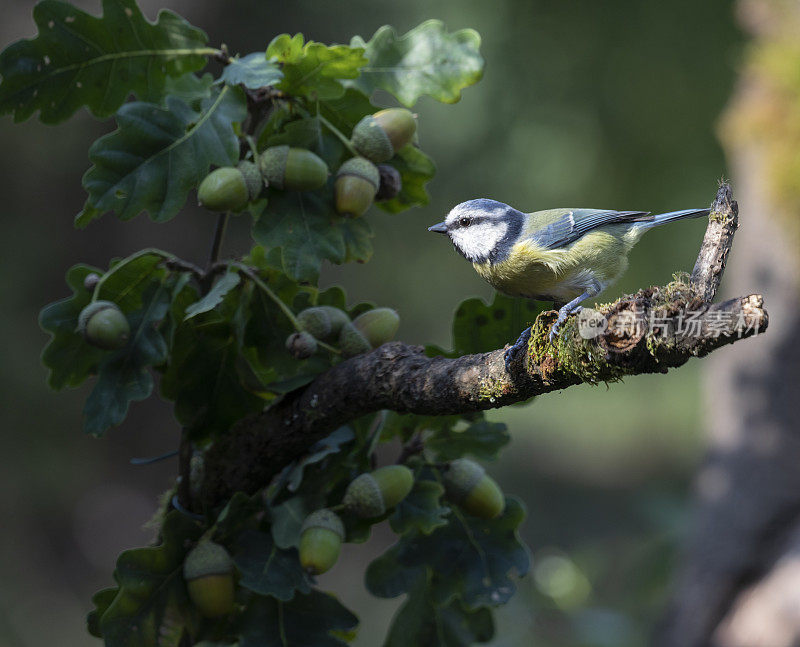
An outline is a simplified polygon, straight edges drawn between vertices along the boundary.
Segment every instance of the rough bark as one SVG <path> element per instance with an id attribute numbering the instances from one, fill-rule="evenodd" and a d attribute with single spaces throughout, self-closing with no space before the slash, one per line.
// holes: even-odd
<path id="1" fill-rule="evenodd" d="M 206 453 L 205 478 L 198 500 L 188 501 L 187 508 L 207 509 L 223 502 L 235 491 L 251 492 L 263 486 L 287 464 L 301 456 L 312 444 L 346 421 L 383 409 L 407 413 L 441 415 L 500 407 L 585 382 L 613 381 L 628 375 L 662 372 L 766 329 L 769 320 L 760 295 L 749 295 L 710 306 L 702 296 L 715 293 L 735 228 L 729 187 L 723 186 L 717 203 L 696 269 L 696 284 L 678 283 L 662 288 L 651 288 L 619 301 L 603 311 L 605 331 L 591 339 L 582 339 L 576 317 L 570 319 L 554 345 L 545 340 L 556 313 L 542 313 L 532 327 L 532 339 L 527 352 L 506 371 L 503 359 L 504 349 L 452 359 L 425 356 L 423 348 L 396 342 L 340 363 L 302 389 L 290 393 L 261 414 L 240 421 Z M 696 326 L 688 331 L 685 326 L 691 316 Z M 647 324 L 657 319 L 657 327 Z"/>

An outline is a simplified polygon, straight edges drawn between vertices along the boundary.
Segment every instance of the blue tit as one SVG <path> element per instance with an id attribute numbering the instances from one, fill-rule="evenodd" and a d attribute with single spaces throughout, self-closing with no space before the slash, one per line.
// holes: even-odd
<path id="1" fill-rule="evenodd" d="M 677 220 L 707 216 L 710 209 L 692 209 L 652 215 L 647 212 L 564 208 L 524 213 L 502 202 L 481 198 L 459 203 L 449 213 L 444 221 L 427 228 L 433 232 L 447 234 L 458 252 L 471 262 L 476 271 L 496 289 L 507 295 L 554 302 L 558 308 L 558 317 L 550 332 L 551 343 L 569 315 L 580 310 L 582 301 L 596 295 L 617 280 L 628 267 L 627 254 L 647 229 Z M 530 338 L 530 329 L 526 329 L 505 355 L 506 367 Z"/>

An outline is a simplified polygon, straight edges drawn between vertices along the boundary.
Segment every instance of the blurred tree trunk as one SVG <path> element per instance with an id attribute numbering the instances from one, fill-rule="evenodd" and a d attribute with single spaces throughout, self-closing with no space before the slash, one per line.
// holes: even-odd
<path id="1" fill-rule="evenodd" d="M 800 318 L 800 2 L 784 0 L 751 0 L 738 3 L 740 19 L 755 38 L 737 89 L 722 123 L 721 136 L 729 156 L 735 192 L 740 203 L 740 227 L 723 286 L 728 293 L 745 293 L 756 285 L 770 305 L 770 333 L 718 355 L 705 362 L 709 449 L 696 479 L 694 514 L 672 601 L 654 642 L 661 647 L 788 647 L 800 644 L 800 344 L 796 341 Z"/>

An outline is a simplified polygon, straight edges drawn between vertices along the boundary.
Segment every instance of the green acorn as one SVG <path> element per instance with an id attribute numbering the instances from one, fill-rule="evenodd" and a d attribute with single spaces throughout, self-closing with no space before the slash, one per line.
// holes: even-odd
<path id="1" fill-rule="evenodd" d="M 335 199 L 336 209 L 338 213 L 355 217 L 363 215 L 372 203 L 379 187 L 380 181 L 380 173 L 373 163 L 362 157 L 354 157 L 343 163 L 338 171 L 335 183 Z"/>
<path id="2" fill-rule="evenodd" d="M 414 480 L 412 471 L 404 465 L 391 465 L 377 469 L 370 473 L 361 474 L 348 485 L 344 496 L 343 503 L 346 509 L 357 516 L 366 519 L 380 516 L 403 500 L 412 489 Z"/>
<path id="3" fill-rule="evenodd" d="M 108 301 L 96 301 L 89 304 L 80 312 L 78 320 L 78 329 L 88 343 L 94 346 L 107 350 L 113 350 L 121 348 L 127 344 L 130 334 L 130 326 L 126 317 L 115 303 Z"/>
<path id="4" fill-rule="evenodd" d="M 363 313 L 353 320 L 353 325 L 367 340 L 372 348 L 376 348 L 381 345 L 393 339 L 399 327 L 400 319 L 398 313 L 394 310 L 390 308 L 377 308 Z"/>
<path id="5" fill-rule="evenodd" d="M 297 315 L 297 319 L 302 329 L 308 332 L 319 340 L 326 341 L 337 338 L 340 333 L 343 325 L 350 321 L 348 315 L 343 311 L 338 308 L 331 306 L 316 306 L 305 309 Z"/>
<path id="6" fill-rule="evenodd" d="M 343 356 L 346 358 L 352 357 L 372 350 L 372 347 L 368 339 L 355 327 L 354 323 L 348 321 L 342 328 L 339 337 L 339 346 Z"/>
<path id="7" fill-rule="evenodd" d="M 392 108 L 379 111 L 360 120 L 353 130 L 351 141 L 355 149 L 363 156 L 376 163 L 387 161 L 401 148 L 412 141 L 416 128 L 416 120 L 409 110 L 402 108 Z"/>
<path id="8" fill-rule="evenodd" d="M 505 499 L 502 491 L 494 480 L 486 474 L 482 466 L 468 459 L 463 458 L 452 461 L 444 474 L 444 483 L 448 497 L 470 514 L 480 518 L 489 519 L 496 518 L 503 512 L 505 505 Z"/>
<path id="9" fill-rule="evenodd" d="M 293 148 L 286 145 L 269 147 L 262 153 L 259 161 L 261 173 L 268 185 L 278 189 L 299 190 L 314 190 L 320 188 L 326 183 L 329 172 L 328 168 L 324 161 L 312 152 L 301 148 Z"/>
<path id="10" fill-rule="evenodd" d="M 401 175 L 395 167 L 387 164 L 381 164 L 377 166 L 380 177 L 379 187 L 375 199 L 377 202 L 389 200 L 397 196 L 402 188 L 402 180 Z"/>
<path id="11" fill-rule="evenodd" d="M 236 167 L 220 167 L 213 171 L 203 179 L 198 188 L 198 200 L 201 205 L 210 210 L 216 212 L 239 211 L 245 207 L 249 200 L 249 190 L 244 174 Z"/>
<path id="12" fill-rule="evenodd" d="M 318 575 L 330 570 L 339 557 L 342 542 L 345 538 L 345 530 L 341 519 L 334 513 L 326 509 L 321 509 L 310 514 L 304 521 L 301 528 L 301 535 L 299 549 L 299 559 L 304 570 L 313 575 Z"/>
<path id="13" fill-rule="evenodd" d="M 183 573 L 190 599 L 204 617 L 214 618 L 226 615 L 234 610 L 234 568 L 232 560 L 225 548 L 209 540 L 200 542 L 186 557 L 183 568 Z"/>
<path id="14" fill-rule="evenodd" d="M 316 353 L 318 346 L 317 341 L 313 335 L 305 331 L 292 333 L 286 340 L 286 347 L 290 354 L 296 359 L 307 359 Z"/>

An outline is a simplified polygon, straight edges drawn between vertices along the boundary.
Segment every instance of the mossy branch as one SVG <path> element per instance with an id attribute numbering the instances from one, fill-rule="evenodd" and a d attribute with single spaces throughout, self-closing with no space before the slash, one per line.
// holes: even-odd
<path id="1" fill-rule="evenodd" d="M 716 291 L 735 228 L 735 219 L 730 219 L 730 186 L 722 185 L 691 282 L 680 279 L 664 287 L 643 290 L 600 309 L 602 325 L 595 336 L 586 340 L 586 320 L 571 316 L 554 345 L 546 340 L 556 312 L 543 312 L 534 323 L 528 352 L 513 363 L 508 373 L 504 365 L 504 349 L 452 359 L 426 356 L 422 347 L 395 342 L 340 363 L 303 388 L 289 394 L 261 414 L 241 420 L 208 451 L 200 500 L 191 503 L 199 510 L 221 504 L 236 491 L 252 492 L 263 486 L 287 464 L 299 457 L 315 442 L 349 420 L 384 409 L 405 413 L 441 415 L 497 408 L 578 384 L 615 381 L 630 375 L 666 372 L 685 363 L 690 357 L 702 357 L 716 349 L 765 331 L 769 320 L 760 295 L 755 294 L 715 304 L 708 303 Z"/>

